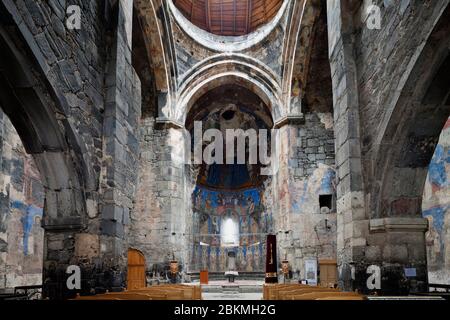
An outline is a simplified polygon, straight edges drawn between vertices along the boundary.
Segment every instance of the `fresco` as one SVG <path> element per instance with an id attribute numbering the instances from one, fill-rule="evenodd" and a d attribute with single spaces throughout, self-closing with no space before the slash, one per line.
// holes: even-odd
<path id="1" fill-rule="evenodd" d="M 36 285 L 42 283 L 42 272 L 44 245 L 44 230 L 41 226 L 41 220 L 43 215 L 45 198 L 45 191 L 38 171 L 32 157 L 26 153 L 20 139 L 7 117 L 0 110 L 0 169 L 0 288 L 4 287 L 9 288 L 25 285 Z"/>
<path id="2" fill-rule="evenodd" d="M 193 194 L 193 228 L 192 269 L 197 270 L 207 269 L 211 272 L 222 272 L 227 271 L 227 260 L 228 252 L 233 251 L 236 255 L 236 265 L 239 272 L 260 272 L 264 270 L 263 252 L 265 252 L 264 244 L 267 233 L 272 232 L 272 215 L 264 210 L 262 191 L 256 188 L 247 189 L 240 191 L 216 191 L 197 186 Z M 239 224 L 239 246 L 225 248 L 221 242 L 221 225 L 227 219 L 231 219 Z"/>
<path id="3" fill-rule="evenodd" d="M 28 205 L 20 201 L 12 201 L 11 206 L 12 209 L 15 209 L 20 211 L 22 215 L 21 219 L 23 234 L 22 239 L 23 249 L 23 253 L 26 257 L 30 253 L 29 249 L 29 245 L 30 235 L 31 235 L 37 218 L 41 219 L 43 215 L 43 208 L 32 205 Z"/>
<path id="4" fill-rule="evenodd" d="M 443 283 L 450 284 L 450 188 L 450 118 L 446 124 L 442 132 L 434 154 L 429 166 L 427 179 L 423 195 L 422 214 L 429 222 L 429 230 L 426 235 L 427 256 L 427 260 L 429 272 L 429 281 L 432 283 Z"/>
<path id="5" fill-rule="evenodd" d="M 291 212 L 294 214 L 320 213 L 319 200 L 318 196 L 326 194 L 333 195 L 336 193 L 336 189 L 335 182 L 336 174 L 335 170 L 331 167 L 323 164 L 319 164 L 318 167 L 309 178 L 301 180 L 292 184 L 289 193 L 291 196 Z"/>

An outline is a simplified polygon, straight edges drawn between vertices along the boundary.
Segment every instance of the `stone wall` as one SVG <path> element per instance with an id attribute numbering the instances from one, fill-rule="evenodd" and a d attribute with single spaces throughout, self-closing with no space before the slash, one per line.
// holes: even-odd
<path id="1" fill-rule="evenodd" d="M 346 2 L 328 1 L 328 27 L 330 59 L 333 83 L 334 116 L 336 139 L 338 214 L 338 253 L 340 286 L 347 289 L 359 288 L 367 291 L 367 267 L 372 264 L 381 268 L 381 290 L 385 293 L 403 293 L 426 290 L 426 263 L 424 234 L 428 225 L 420 215 L 421 197 L 428 164 L 436 141 L 448 113 L 442 96 L 436 96 L 430 101 L 425 92 L 434 85 L 446 55 L 449 40 L 443 36 L 448 25 L 444 22 L 448 17 L 448 1 L 428 3 L 409 1 L 382 1 Z M 375 14 L 369 16 L 367 10 L 372 2 L 379 10 L 381 21 L 380 29 L 371 27 Z M 408 270 L 414 270 L 415 276 L 405 275 Z"/>
<path id="2" fill-rule="evenodd" d="M 44 230 L 41 226 L 41 221 L 43 216 L 44 198 L 44 191 L 40 176 L 32 157 L 26 153 L 18 135 L 7 116 L 0 111 L 0 204 L 0 289 L 29 285 L 41 285 L 42 281 Z"/>
<path id="3" fill-rule="evenodd" d="M 146 262 L 149 269 L 155 266 L 163 269 L 174 257 L 179 261 L 181 268 L 187 268 L 188 258 L 187 243 L 190 223 L 192 223 L 191 199 L 193 188 L 190 184 L 190 172 L 185 170 L 184 159 L 184 144 L 180 135 L 182 131 L 174 128 L 167 128 L 155 127 L 155 119 L 151 117 L 141 119 L 140 162 L 139 176 L 135 206 L 131 216 L 130 246 L 143 252 L 146 258 Z"/>
<path id="4" fill-rule="evenodd" d="M 280 262 L 285 259 L 289 261 L 296 277 L 306 279 L 305 261 L 310 259 L 319 260 L 325 259 L 330 260 L 336 260 L 336 200 L 334 140 L 334 134 L 332 117 L 330 113 L 322 113 L 310 112 L 305 115 L 305 121 L 303 125 L 288 126 L 289 137 L 284 136 L 281 140 L 282 145 L 283 154 L 287 155 L 287 160 L 282 156 L 279 173 L 274 180 L 278 186 L 276 193 L 272 195 L 274 220 L 276 221 L 275 228 L 280 247 L 279 254 Z M 284 128 L 280 128 L 281 132 L 284 132 Z M 329 208 L 324 207 L 329 204 Z"/>
<path id="5" fill-rule="evenodd" d="M 126 285 L 126 251 L 128 246 L 127 231 L 129 220 L 129 212 L 133 205 L 137 175 L 139 148 L 139 120 L 141 113 L 141 85 L 133 67 L 131 59 L 133 6 L 131 1 L 8 1 L 1 2 L 2 20 L 2 45 L 11 50 L 9 65 L 18 69 L 9 71 L 22 77 L 17 85 L 14 81 L 7 86 L 2 86 L 2 108 L 8 114 L 24 142 L 25 148 L 37 158 L 37 166 L 43 177 L 46 193 L 44 221 L 45 234 L 44 277 L 52 296 L 60 296 L 64 290 L 58 283 L 65 283 L 66 267 L 73 263 L 82 268 L 83 290 L 89 291 L 95 287 L 122 288 Z M 66 22 L 73 12 L 66 12 L 70 5 L 78 6 L 80 10 L 81 24 L 79 29 L 66 28 Z M 25 83 L 28 93 L 15 95 L 21 99 L 13 108 L 4 97 L 13 93 L 19 85 L 21 91 Z"/>
<path id="6" fill-rule="evenodd" d="M 448 104 L 439 100 L 442 87 L 434 82 L 449 83 L 444 62 L 448 53 L 448 1 L 327 1 L 328 39 L 333 91 L 333 120 L 327 107 L 328 95 L 320 101 L 316 98 L 322 76 L 313 81 L 312 97 L 306 93 L 307 107 L 301 115 L 301 88 L 292 85 L 290 64 L 294 63 L 298 36 L 296 27 L 306 23 L 305 31 L 313 30 L 310 17 L 290 15 L 301 7 L 290 1 L 287 12 L 262 41 L 232 52 L 223 52 L 224 43 L 206 49 L 179 27 L 162 2 L 136 1 L 145 11 L 145 27 L 152 26 L 141 52 L 148 64 L 133 64 L 133 4 L 131 0 L 109 1 L 5 0 L 0 3 L 0 74 L 0 105 L 13 124 L 2 127 L 15 127 L 25 149 L 35 157 L 45 193 L 44 279 L 50 284 L 64 283 L 66 266 L 73 264 L 82 266 L 84 290 L 96 288 L 123 288 L 126 283 L 126 249 L 133 247 L 145 253 L 148 266 L 165 264 L 174 257 L 189 271 L 188 239 L 192 233 L 192 194 L 194 190 L 194 168 L 184 165 L 185 150 L 179 129 L 195 99 L 217 85 L 237 84 L 255 92 L 271 111 L 272 121 L 280 131 L 281 141 L 278 173 L 266 181 L 263 205 L 272 212 L 274 232 L 278 234 L 280 259 L 288 258 L 300 277 L 304 277 L 303 262 L 305 258 L 338 258 L 340 287 L 366 290 L 367 266 L 374 264 L 381 266 L 383 291 L 397 293 L 424 289 L 426 281 L 425 236 L 427 223 L 421 216 L 420 206 L 427 167 L 439 133 L 448 116 Z M 32 192 L 40 193 L 39 183 L 31 182 L 31 192 L 20 175 L 39 180 L 31 164 L 17 145 L 17 136 L 5 139 L 11 146 L 1 150 L 1 159 L 15 159 L 3 173 L 1 222 L 9 215 L 20 231 L 18 221 L 25 222 L 23 253 L 30 252 L 31 234 L 39 238 L 38 230 L 24 214 L 37 215 L 44 204 Z M 433 222 L 427 240 L 435 247 L 430 252 L 431 269 L 439 277 L 441 263 L 446 267 L 446 244 L 436 238 L 447 238 L 445 218 L 440 214 L 448 201 L 442 196 L 442 165 L 439 146 L 431 168 L 424 204 L 425 216 Z M 68 5 L 78 5 L 81 10 L 81 30 L 65 28 Z M 371 2 L 381 9 L 381 29 L 368 28 L 366 9 Z M 5 235 L 10 231 L 3 224 L 0 239 L 1 258 L 5 261 L 5 249 L 12 245 Z M 141 80 L 134 69 L 143 66 L 159 69 Z M 172 110 L 165 119 L 157 119 L 156 102 Z M 318 64 L 324 60 L 321 54 L 318 60 L 306 58 L 305 69 L 328 73 L 328 68 L 306 68 L 307 63 Z M 416 268 L 417 276 L 404 282 L 404 268 Z M 313 111 L 316 100 L 324 105 L 323 113 Z M 159 17 L 149 14 L 153 4 L 157 6 Z M 320 201 L 330 203 L 330 210 L 320 208 Z M 200 79 L 190 78 L 200 66 Z M 159 99 L 146 91 L 154 87 Z M 288 107 L 292 92 L 296 104 Z M 19 251 L 15 259 L 28 259 Z"/>

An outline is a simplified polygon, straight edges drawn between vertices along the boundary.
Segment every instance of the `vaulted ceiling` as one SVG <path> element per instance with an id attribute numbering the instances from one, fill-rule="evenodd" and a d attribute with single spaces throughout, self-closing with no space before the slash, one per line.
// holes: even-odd
<path id="1" fill-rule="evenodd" d="M 271 21 L 275 16 L 281 7 L 283 0 L 174 0 L 175 5 L 187 19 L 200 28 L 217 35 L 230 36 L 238 36 L 247 34 L 252 32 L 261 26 Z"/>

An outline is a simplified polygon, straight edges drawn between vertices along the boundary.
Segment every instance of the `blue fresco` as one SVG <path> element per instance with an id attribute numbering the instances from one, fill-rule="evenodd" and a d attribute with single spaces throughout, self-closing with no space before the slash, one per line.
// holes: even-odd
<path id="1" fill-rule="evenodd" d="M 193 193 L 193 246 L 191 263 L 194 269 L 207 269 L 211 271 L 226 271 L 227 253 L 233 250 L 236 254 L 236 262 L 238 270 L 257 271 L 263 271 L 263 246 L 266 234 L 272 231 L 273 218 L 271 214 L 264 209 L 261 192 L 258 188 L 251 188 L 237 191 L 217 190 L 212 190 L 198 185 Z M 238 224 L 239 234 L 238 244 L 234 247 L 224 247 L 221 243 L 221 229 L 223 221 L 230 218 Z"/>
<path id="2" fill-rule="evenodd" d="M 438 231 L 441 234 L 444 228 L 444 219 L 446 211 L 450 209 L 450 205 L 446 205 L 448 206 L 437 206 L 423 211 L 423 217 L 431 216 L 433 219 L 433 225 L 434 229 Z"/>
<path id="3" fill-rule="evenodd" d="M 334 170 L 332 169 L 328 169 L 324 175 L 321 182 L 320 189 L 320 193 L 325 194 L 333 194 L 335 191 L 335 178 L 336 174 Z"/>
<path id="4" fill-rule="evenodd" d="M 11 206 L 14 209 L 20 210 L 23 214 L 21 220 L 23 228 L 23 242 L 24 254 L 27 255 L 29 254 L 29 249 L 28 245 L 29 239 L 30 234 L 31 234 L 34 223 L 35 217 L 43 217 L 43 209 L 32 205 L 28 205 L 20 201 L 12 201 Z"/>
<path id="5" fill-rule="evenodd" d="M 429 166 L 429 180 L 431 183 L 439 188 L 443 188 L 449 185 L 447 177 L 446 169 L 445 167 L 446 163 L 450 163 L 450 149 L 445 155 L 445 150 L 443 146 L 439 144 L 436 148 L 435 152 Z"/>
<path id="6" fill-rule="evenodd" d="M 318 185 L 316 190 L 317 194 L 335 194 L 335 183 L 336 173 L 332 168 L 328 168 L 320 181 L 320 185 Z M 307 202 L 312 200 L 311 193 L 309 190 L 309 184 L 312 182 L 306 178 L 303 183 L 301 194 L 298 198 L 298 202 L 295 198 L 291 204 L 293 212 L 299 214 L 306 212 L 303 210 L 306 205 L 307 208 Z"/>
<path id="7" fill-rule="evenodd" d="M 260 205 L 260 191 L 254 188 L 245 190 L 240 192 L 235 192 L 217 191 L 201 188 L 197 186 L 194 191 L 193 196 L 194 194 L 194 207 L 200 210 L 202 208 L 208 207 L 209 208 L 216 208 L 227 205 L 235 205 L 244 207 L 249 205 L 249 203 L 253 203 L 256 207 Z"/>
<path id="8" fill-rule="evenodd" d="M 218 164 L 212 164 L 209 169 L 207 180 L 207 184 L 214 186 L 220 186 L 226 188 L 232 188 L 236 186 L 241 186 L 249 182 L 250 178 L 247 166 L 246 164 L 234 164 L 230 165 Z"/>

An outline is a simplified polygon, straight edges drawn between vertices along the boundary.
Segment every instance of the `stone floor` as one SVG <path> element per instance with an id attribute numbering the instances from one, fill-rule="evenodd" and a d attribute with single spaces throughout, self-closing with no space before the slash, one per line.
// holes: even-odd
<path id="1" fill-rule="evenodd" d="M 204 300 L 262 300 L 263 296 L 263 287 L 264 281 L 248 280 L 237 280 L 233 283 L 230 283 L 226 280 L 217 280 L 215 281 L 211 281 L 206 285 L 202 285 L 202 296 Z"/>
<path id="2" fill-rule="evenodd" d="M 228 292 L 223 292 L 221 293 L 202 293 L 203 300 L 262 300 L 263 296 L 262 292 L 260 293 L 250 293 Z"/>

